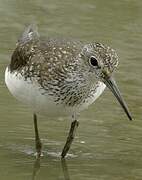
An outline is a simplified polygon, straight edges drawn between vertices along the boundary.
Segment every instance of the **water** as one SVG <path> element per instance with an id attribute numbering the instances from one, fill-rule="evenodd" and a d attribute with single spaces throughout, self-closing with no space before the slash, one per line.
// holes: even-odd
<path id="1" fill-rule="evenodd" d="M 85 0 L 72 1 L 42 0 L 28 1 L 10 0 L 0 0 L 0 82 L 0 179 L 5 180 L 29 180 L 34 179 L 41 180 L 45 179 L 54 180 L 132 180 L 141 180 L 142 174 L 142 121 L 141 117 L 142 107 L 141 89 L 142 85 L 141 76 L 142 63 L 141 59 L 142 55 L 141 46 L 142 42 L 141 35 L 142 23 L 141 14 L 142 1 L 136 0 L 122 0 L 118 1 L 94 0 L 85 1 Z M 115 76 L 123 95 L 129 106 L 134 118 L 133 122 L 129 121 L 111 93 L 107 91 L 86 111 L 81 114 L 80 119 L 80 125 L 77 132 L 76 138 L 72 146 L 68 157 L 67 158 L 66 165 L 60 161 L 60 154 L 65 141 L 70 124 L 69 120 L 64 118 L 54 119 L 47 117 L 39 117 L 40 136 L 44 145 L 43 149 L 44 155 L 40 162 L 35 162 L 34 135 L 32 116 L 32 112 L 25 106 L 15 100 L 10 94 L 4 84 L 4 71 L 9 61 L 17 39 L 25 26 L 32 22 L 38 23 L 40 32 L 44 35 L 49 36 L 62 36 L 66 37 L 70 36 L 85 41 L 100 41 L 112 46 L 119 53 L 120 64 Z"/>

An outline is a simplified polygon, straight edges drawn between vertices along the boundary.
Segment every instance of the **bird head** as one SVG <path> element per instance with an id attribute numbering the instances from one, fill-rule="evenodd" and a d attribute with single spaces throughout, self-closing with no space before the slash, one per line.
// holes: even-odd
<path id="1" fill-rule="evenodd" d="M 115 51 L 109 47 L 104 45 L 105 44 L 97 43 L 91 43 L 93 44 L 88 44 L 83 47 L 81 54 L 81 56 L 87 66 L 89 66 L 89 73 L 91 74 L 91 78 L 95 76 L 95 80 L 97 78 L 98 80 L 102 82 L 109 88 L 116 98 L 122 107 L 129 119 L 130 120 L 132 120 L 132 117 L 127 106 L 127 105 L 124 100 L 114 79 L 113 77 L 113 73 L 116 68 L 118 65 L 118 57 Z"/>

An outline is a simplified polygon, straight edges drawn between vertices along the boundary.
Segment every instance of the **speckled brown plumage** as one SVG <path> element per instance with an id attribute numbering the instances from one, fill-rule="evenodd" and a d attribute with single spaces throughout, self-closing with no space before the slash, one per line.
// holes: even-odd
<path id="1" fill-rule="evenodd" d="M 92 95 L 91 91 L 95 91 L 94 82 L 97 82 L 96 78 L 94 78 L 93 82 L 89 79 L 92 69 L 88 64 L 88 60 L 91 55 L 95 55 L 103 64 L 103 68 L 108 69 L 111 73 L 116 65 L 117 67 L 117 56 L 114 50 L 102 44 L 98 43 L 91 43 L 85 46 L 82 42 L 66 39 L 57 39 L 49 38 L 45 40 L 41 38 L 36 34 L 39 34 L 30 28 L 21 38 L 17 44 L 17 46 L 12 56 L 10 67 L 10 71 L 13 72 L 15 71 L 23 76 L 25 80 L 28 79 L 32 81 L 36 81 L 40 86 L 40 88 L 45 90 L 43 94 L 47 93 L 48 95 L 53 96 L 56 103 L 65 103 L 66 105 L 73 106 L 84 102 Z"/>
<path id="2" fill-rule="evenodd" d="M 13 95 L 19 100 L 29 105 L 32 109 L 34 113 L 34 119 L 36 147 L 38 158 L 41 154 L 41 143 L 38 132 L 37 123 L 37 118 L 36 113 L 42 113 L 48 115 L 57 116 L 72 115 L 73 120 L 66 143 L 61 154 L 62 158 L 66 156 L 74 137 L 76 128 L 78 127 L 77 114 L 78 114 L 94 102 L 103 92 L 106 86 L 110 89 L 120 104 L 130 120 L 132 120 L 132 118 L 128 108 L 120 92 L 116 83 L 112 77 L 112 74 L 118 64 L 118 58 L 116 52 L 109 47 L 101 43 L 96 42 L 85 44 L 75 40 L 49 38 L 45 40 L 40 37 L 36 27 L 31 25 L 25 31 L 17 42 L 17 46 L 13 53 L 10 65 L 6 68 L 5 75 L 5 81 L 8 88 Z"/>

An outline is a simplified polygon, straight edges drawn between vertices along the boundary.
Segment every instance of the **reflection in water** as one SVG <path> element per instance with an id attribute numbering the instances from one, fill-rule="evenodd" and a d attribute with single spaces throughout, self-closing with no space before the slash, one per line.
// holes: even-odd
<path id="1" fill-rule="evenodd" d="M 38 172 L 39 172 L 40 168 L 40 158 L 36 158 L 35 162 L 34 163 L 33 169 L 32 180 L 35 180 Z"/>
<path id="2" fill-rule="evenodd" d="M 61 163 L 64 176 L 64 179 L 66 180 L 70 180 L 69 172 L 68 171 L 68 167 L 65 159 L 61 159 Z"/>
<path id="3" fill-rule="evenodd" d="M 32 180 L 35 180 L 37 175 L 40 170 L 40 158 L 37 158 L 34 163 L 33 167 Z M 61 164 L 63 172 L 64 178 L 66 180 L 70 180 L 69 172 L 68 171 L 68 167 L 65 159 L 61 159 Z"/>

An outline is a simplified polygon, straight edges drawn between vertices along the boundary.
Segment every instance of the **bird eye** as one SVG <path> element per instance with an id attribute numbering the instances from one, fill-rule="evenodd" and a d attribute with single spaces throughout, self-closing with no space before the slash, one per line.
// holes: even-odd
<path id="1" fill-rule="evenodd" d="M 91 56 L 90 60 L 90 64 L 93 66 L 98 66 L 98 62 L 94 56 Z"/>

